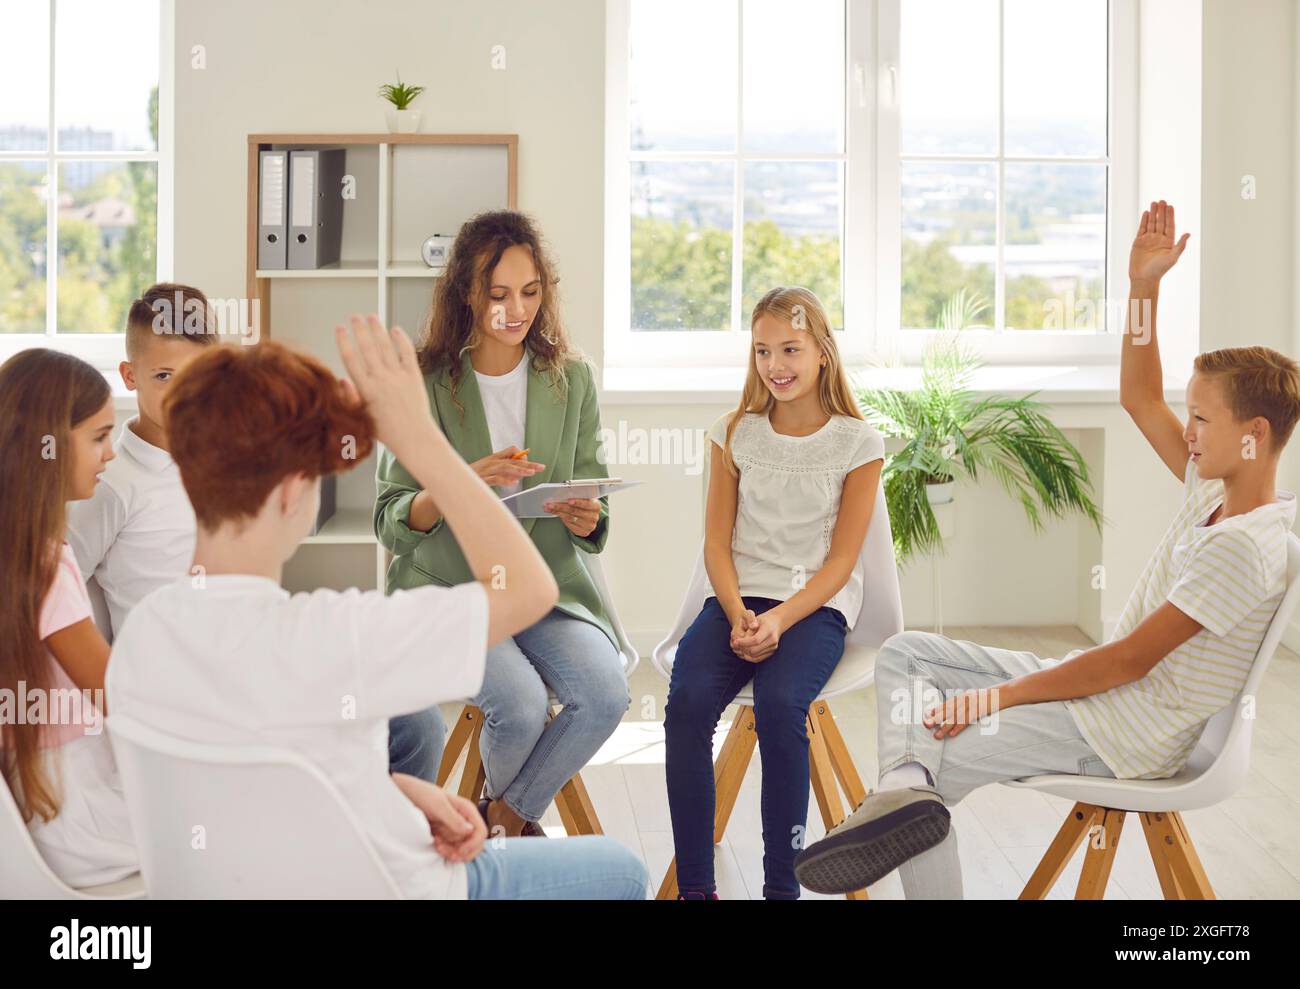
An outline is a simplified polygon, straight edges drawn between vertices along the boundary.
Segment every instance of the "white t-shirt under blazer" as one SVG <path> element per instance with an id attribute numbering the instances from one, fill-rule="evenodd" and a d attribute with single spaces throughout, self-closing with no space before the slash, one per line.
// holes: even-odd
<path id="1" fill-rule="evenodd" d="M 474 371 L 477 381 L 494 452 L 513 446 L 524 449 L 529 358 L 526 351 L 513 369 L 502 375 L 489 375 Z M 503 496 L 519 492 L 523 482 L 513 484 L 500 486 L 496 489 Z"/>
<path id="2" fill-rule="evenodd" d="M 807 436 L 789 436 L 775 432 L 766 413 L 744 413 L 732 435 L 732 454 L 740 474 L 732 551 L 741 595 L 787 600 L 822 568 L 829 553 L 837 519 L 845 475 L 860 466 L 885 457 L 884 440 L 878 431 L 860 419 L 834 414 L 821 429 Z M 842 612 L 851 630 L 861 608 L 865 577 L 859 559 L 847 583 L 825 604 Z M 709 439 L 723 448 L 731 412 L 717 419 L 709 430 Z M 884 504 L 873 506 L 873 512 L 886 510 Z"/>
<path id="3" fill-rule="evenodd" d="M 207 575 L 201 585 L 186 575 L 148 595 L 131 611 L 114 644 L 105 684 L 112 710 L 172 735 L 201 743 L 235 745 L 269 745 L 291 749 L 312 762 L 330 778 L 359 821 L 406 898 L 466 899 L 467 878 L 464 864 L 446 862 L 434 850 L 427 819 L 399 790 L 389 775 L 388 719 L 453 699 L 474 696 L 481 688 L 485 663 L 488 605 L 484 587 L 476 581 L 452 587 L 428 586 L 394 593 L 321 590 L 291 595 L 269 578 L 251 575 Z"/>

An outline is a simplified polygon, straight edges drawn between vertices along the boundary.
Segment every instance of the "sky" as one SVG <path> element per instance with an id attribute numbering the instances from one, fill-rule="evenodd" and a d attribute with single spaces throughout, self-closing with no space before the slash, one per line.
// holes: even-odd
<path id="1" fill-rule="evenodd" d="M 151 147 L 147 114 L 149 92 L 158 83 L 160 43 L 159 2 L 150 0 L 57 0 L 58 62 L 56 68 L 56 110 L 58 127 L 91 126 L 119 134 L 114 146 L 121 151 Z M 0 0 L 4 29 L 0 36 L 0 93 L 5 94 L 0 109 L 0 130 L 16 124 L 45 128 L 48 118 L 48 70 L 49 0 Z"/>
<path id="2" fill-rule="evenodd" d="M 695 136 L 691 148 L 733 149 L 737 63 L 737 0 L 632 0 L 632 92 L 648 144 L 661 134 Z M 814 131 L 839 135 L 843 90 L 844 0 L 743 0 L 746 41 L 747 132 L 762 130 L 772 147 L 785 135 Z M 1017 121 L 1078 119 L 1101 138 L 1105 131 L 1106 0 L 1005 0 L 1007 141 L 1012 142 Z M 997 0 L 902 0 L 900 91 L 904 124 L 933 130 L 942 121 L 987 122 L 991 134 L 996 116 L 997 72 Z M 801 146 L 782 150 L 836 150 L 840 148 Z"/>

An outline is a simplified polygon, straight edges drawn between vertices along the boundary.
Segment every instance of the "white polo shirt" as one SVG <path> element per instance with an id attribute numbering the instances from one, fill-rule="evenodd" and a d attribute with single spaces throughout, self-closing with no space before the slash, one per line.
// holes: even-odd
<path id="1" fill-rule="evenodd" d="M 291 595 L 269 578 L 249 575 L 207 575 L 200 587 L 187 575 L 148 595 L 133 609 L 119 633 L 110 658 L 105 685 L 111 712 L 127 715 L 158 730 L 201 743 L 274 746 L 291 749 L 312 762 L 329 777 L 353 811 L 400 889 L 409 898 L 465 899 L 468 893 L 465 865 L 446 863 L 434 850 L 427 819 L 399 790 L 389 776 L 388 719 L 479 692 L 483 679 L 487 638 L 488 604 L 484 588 L 478 581 L 450 588 L 430 586 L 393 593 L 321 590 Z"/>
<path id="2" fill-rule="evenodd" d="M 121 629 L 127 613 L 150 592 L 188 572 L 192 562 L 196 536 L 195 516 L 171 453 L 145 441 L 131 429 L 138 416 L 124 424 L 115 442 L 116 457 L 108 464 L 90 499 L 68 503 L 68 538 L 85 581 L 93 576 L 104 592 L 114 633 Z"/>

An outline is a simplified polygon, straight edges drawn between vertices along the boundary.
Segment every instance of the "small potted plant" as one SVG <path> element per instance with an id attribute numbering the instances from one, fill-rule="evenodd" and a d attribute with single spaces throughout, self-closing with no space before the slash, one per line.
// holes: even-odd
<path id="1" fill-rule="evenodd" d="M 393 105 L 393 109 L 387 111 L 387 121 L 389 130 L 401 133 L 415 133 L 418 129 L 420 114 L 419 109 L 410 109 L 410 104 L 425 90 L 424 86 L 410 86 L 402 83 L 399 73 L 396 84 L 386 84 L 380 87 L 379 95 Z"/>
<path id="2" fill-rule="evenodd" d="M 1099 530 L 1103 516 L 1091 497 L 1091 483 L 1085 459 L 1052 422 L 1031 395 L 1020 398 L 993 396 L 981 398 L 967 388 L 968 380 L 983 361 L 962 349 L 959 333 L 988 306 L 978 295 L 968 297 L 963 289 L 948 300 L 940 319 L 940 329 L 946 331 L 925 348 L 920 389 L 860 388 L 856 394 L 865 416 L 884 436 L 904 439 L 905 446 L 889 458 L 882 475 L 897 560 L 901 566 L 914 552 L 942 552 L 943 540 L 932 506 L 950 501 L 957 478 L 977 480 L 981 471 L 987 470 L 1021 503 L 1034 530 L 1041 530 L 1043 513 L 1057 517 L 1079 511 Z"/>

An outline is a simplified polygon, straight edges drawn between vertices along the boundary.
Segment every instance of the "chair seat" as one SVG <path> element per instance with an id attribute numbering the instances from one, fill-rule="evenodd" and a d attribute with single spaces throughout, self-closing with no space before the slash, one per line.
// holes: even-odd
<path id="1" fill-rule="evenodd" d="M 846 646 L 843 656 L 824 688 L 815 700 L 828 699 L 838 695 L 860 689 L 872 683 L 874 679 L 874 665 L 878 649 L 850 644 Z M 661 666 L 665 676 L 670 678 L 677 648 L 675 644 L 657 657 L 656 666 Z M 734 703 L 750 706 L 754 703 L 752 686 L 747 685 L 736 697 Z"/>
<path id="2" fill-rule="evenodd" d="M 1186 767 L 1175 776 L 1158 780 L 1124 780 L 1063 774 L 1045 775 L 1007 782 L 1007 786 L 1036 790 L 1076 802 L 1132 812 L 1168 812 L 1193 810 L 1214 805 L 1229 796 L 1231 792 L 1220 792 L 1221 786 L 1198 786 L 1202 772 Z"/>

